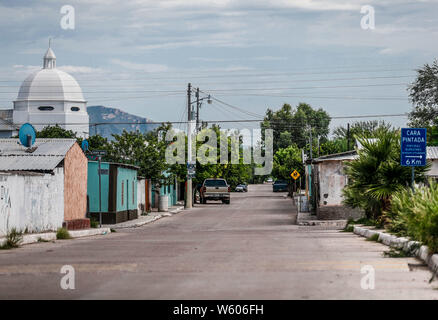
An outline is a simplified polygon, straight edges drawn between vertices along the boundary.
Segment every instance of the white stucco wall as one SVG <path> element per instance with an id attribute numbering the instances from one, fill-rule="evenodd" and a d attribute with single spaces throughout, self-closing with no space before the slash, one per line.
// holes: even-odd
<path id="1" fill-rule="evenodd" d="M 63 168 L 56 168 L 54 176 L 50 174 L 34 175 L 28 175 L 4 173 L 0 173 L 0 236 L 4 236 L 8 229 L 15 228 L 20 231 L 39 232 L 49 230 L 55 230 L 62 226 L 64 218 L 64 189 Z"/>
<path id="2" fill-rule="evenodd" d="M 343 171 L 343 161 L 326 161 L 319 164 L 319 168 L 320 196 L 320 206 L 342 205 L 342 191 L 345 186 L 347 182 L 347 178 Z"/>

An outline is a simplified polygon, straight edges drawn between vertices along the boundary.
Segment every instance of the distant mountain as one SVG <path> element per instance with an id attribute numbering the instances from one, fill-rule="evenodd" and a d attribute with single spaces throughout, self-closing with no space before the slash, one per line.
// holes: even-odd
<path id="1" fill-rule="evenodd" d="M 152 120 L 130 114 L 119 109 L 102 106 L 90 106 L 86 108 L 89 115 L 90 128 L 89 129 L 90 135 L 97 133 L 111 140 L 113 139 L 112 134 L 121 134 L 123 130 L 130 131 L 138 131 L 144 132 L 151 131 L 159 125 L 154 124 L 149 124 L 146 122 L 151 122 Z M 99 125 L 95 126 L 94 123 L 106 123 Z M 119 124 L 121 123 L 131 123 L 129 124 Z"/>

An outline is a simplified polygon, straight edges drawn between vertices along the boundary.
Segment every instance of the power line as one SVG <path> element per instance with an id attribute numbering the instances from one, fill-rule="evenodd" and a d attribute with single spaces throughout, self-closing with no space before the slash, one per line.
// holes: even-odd
<path id="1" fill-rule="evenodd" d="M 86 78 L 77 78 L 74 80 L 65 80 L 68 81 L 132 81 L 157 80 L 166 80 L 171 79 L 184 80 L 188 78 L 195 78 L 200 79 L 204 78 L 209 79 L 213 78 L 236 77 L 251 77 L 258 76 L 265 77 L 293 75 L 307 75 L 330 74 L 343 74 L 366 73 L 385 72 L 408 71 L 415 71 L 415 69 L 373 69 L 367 68 L 369 69 L 363 69 L 343 71 L 303 72 L 305 71 L 297 72 L 291 72 L 287 71 L 277 72 L 262 72 L 259 70 L 253 70 L 260 73 L 236 73 L 242 71 L 224 71 L 226 74 L 213 74 L 217 71 L 205 71 L 209 75 L 187 75 L 187 73 L 181 73 L 181 76 L 159 77 L 137 78 L 132 79 L 122 78 L 113 78 L 105 77 L 104 79 L 98 78 L 94 79 Z M 22 82 L 24 81 L 19 79 L 15 80 L 10 80 L 0 79 L 0 82 Z M 136 74 L 135 72 L 131 72 L 131 74 Z M 140 72 L 138 73 L 144 74 L 144 72 Z"/>
<path id="2" fill-rule="evenodd" d="M 248 96 L 271 97 L 282 97 L 295 98 L 318 99 L 325 99 L 348 100 L 385 100 L 404 101 L 408 100 L 408 98 L 386 97 L 368 97 L 346 96 L 317 96 L 299 95 L 269 94 L 256 94 L 246 93 L 228 94 L 224 93 L 224 95 L 233 96 Z"/>
<path id="3" fill-rule="evenodd" d="M 93 122 L 89 123 L 90 126 L 99 125 L 130 125 L 128 124 L 143 125 L 170 124 L 187 124 L 189 121 L 161 121 L 139 122 Z M 385 114 L 363 115 L 339 116 L 329 116 L 330 119 L 344 119 L 367 118 L 372 118 L 395 117 L 407 117 L 409 113 L 402 113 L 398 114 Z M 205 122 L 212 123 L 228 123 L 263 122 L 265 119 L 239 119 L 237 120 L 204 120 Z M 56 123 L 49 123 L 41 122 L 39 123 L 32 123 L 35 125 L 84 125 L 83 123 L 73 123 L 75 122 L 64 123 L 60 122 Z M 280 123 L 290 123 L 283 120 L 272 120 L 267 122 L 273 124 Z M 290 124 L 291 127 L 302 127 L 301 125 L 299 126 Z"/>
<path id="4" fill-rule="evenodd" d="M 246 84 L 255 84 L 274 83 L 297 82 L 316 82 L 339 81 L 344 81 L 367 80 L 390 79 L 410 78 L 413 76 L 404 75 L 400 76 L 383 76 L 373 77 L 339 78 L 311 79 L 279 80 L 245 81 Z M 233 82 L 227 81 L 225 82 L 203 82 L 202 85 L 228 84 L 241 84 L 243 81 Z M 169 84 L 168 82 L 164 83 L 155 83 L 147 84 L 150 85 L 160 86 L 165 85 L 180 86 L 180 83 Z M 86 87 L 109 87 L 109 84 L 99 84 L 97 85 L 86 85 Z M 128 87 L 132 88 L 134 85 L 124 85 L 116 84 L 112 86 L 119 88 Z M 4 88 L 17 87 L 17 85 L 0 85 L 0 88 Z M 39 87 L 58 87 L 55 85 L 39 85 Z M 64 87 L 78 87 L 75 85 L 64 85 Z M 44 80 L 47 82 L 58 81 L 56 80 Z M 143 86 L 146 84 L 137 85 L 138 86 Z M 27 81 L 23 81 L 24 84 Z M 135 79 L 132 80 L 135 81 Z"/>

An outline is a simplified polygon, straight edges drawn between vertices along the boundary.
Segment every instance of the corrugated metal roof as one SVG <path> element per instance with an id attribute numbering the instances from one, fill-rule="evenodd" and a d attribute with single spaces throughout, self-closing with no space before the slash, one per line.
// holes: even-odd
<path id="1" fill-rule="evenodd" d="M 17 127 L 13 125 L 12 119 L 13 111 L 12 109 L 0 109 L 0 131 L 13 131 L 17 130 Z"/>
<path id="2" fill-rule="evenodd" d="M 322 156 L 318 158 L 316 158 L 312 161 L 315 163 L 326 161 L 336 161 L 349 160 L 353 160 L 357 158 L 358 156 L 356 151 L 354 150 L 350 151 L 340 153 Z"/>
<path id="3" fill-rule="evenodd" d="M 0 131 L 12 131 L 17 130 L 15 126 L 10 122 L 4 119 L 0 118 Z"/>
<path id="4" fill-rule="evenodd" d="M 358 157 L 356 151 L 350 151 L 342 153 L 328 155 L 319 157 L 319 158 L 314 159 L 314 163 L 325 161 L 336 161 L 349 160 L 353 160 L 357 158 Z M 427 159 L 431 160 L 438 159 L 438 147 L 432 146 L 427 146 Z"/>
<path id="5" fill-rule="evenodd" d="M 432 159 L 430 160 L 437 159 L 438 159 L 438 147 L 432 146 L 428 147 L 427 148 L 427 159 Z"/>
<path id="6" fill-rule="evenodd" d="M 26 152 L 27 148 L 18 143 L 18 139 L 0 139 L 0 171 L 39 170 L 47 171 L 55 169 L 58 164 L 64 159 L 66 154 L 76 141 L 75 139 L 36 139 L 35 143 L 32 147 L 37 147 L 35 151 L 31 153 Z"/>

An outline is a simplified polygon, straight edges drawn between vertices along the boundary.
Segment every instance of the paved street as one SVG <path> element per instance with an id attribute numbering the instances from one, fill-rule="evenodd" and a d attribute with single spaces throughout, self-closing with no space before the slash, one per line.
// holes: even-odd
<path id="1" fill-rule="evenodd" d="M 324 230 L 294 225 L 296 218 L 296 210 L 291 200 L 283 197 L 283 193 L 272 193 L 272 185 L 250 185 L 248 193 L 232 194 L 231 206 L 212 202 L 138 228 L 124 229 L 106 236 L 34 244 L 14 250 L 0 251 L 0 298 L 62 298 L 85 299 L 99 298 L 108 299 L 432 299 L 438 298 L 438 282 L 427 283 L 432 274 L 422 266 L 410 270 L 408 263 L 421 264 L 418 260 L 411 258 L 384 258 L 381 253 L 388 248 L 378 243 L 367 241 L 355 235 L 334 230 Z M 72 265 L 76 272 L 76 290 L 64 290 L 59 286 L 62 275 L 59 271 L 63 265 Z M 375 290 L 361 290 L 361 268 L 364 264 L 375 267 Z"/>

